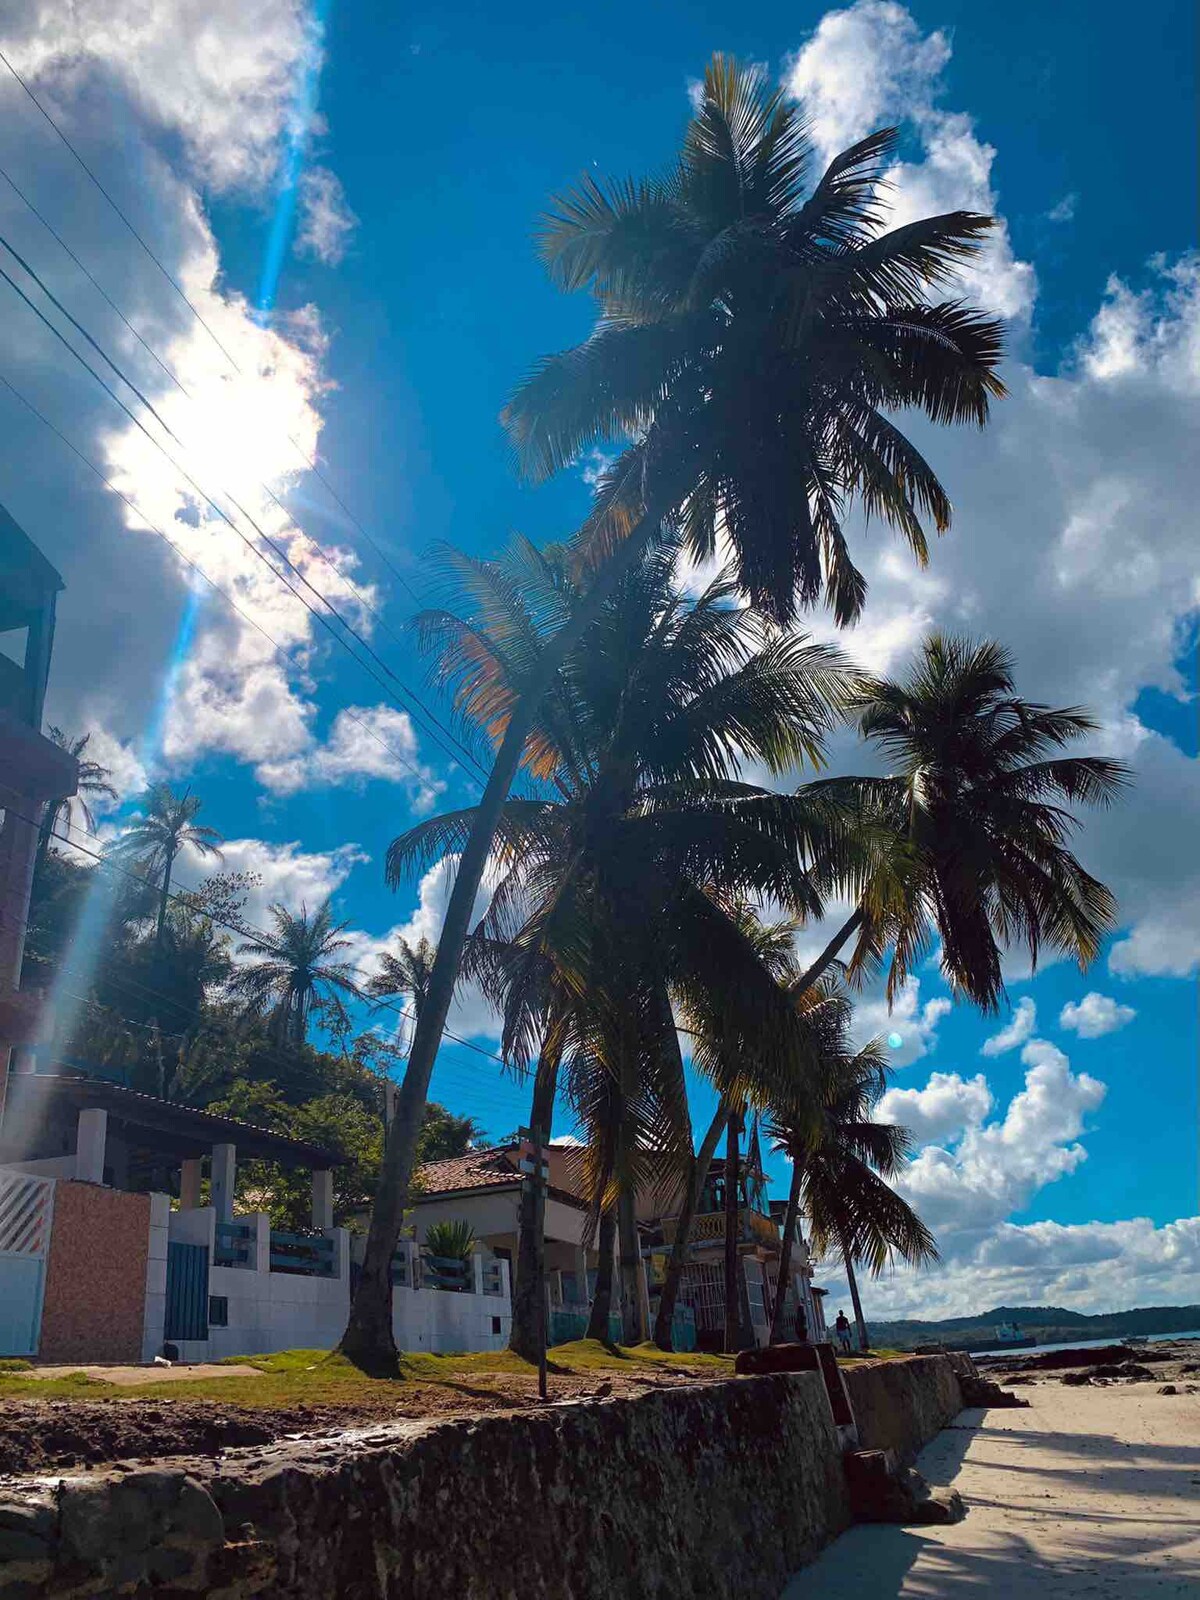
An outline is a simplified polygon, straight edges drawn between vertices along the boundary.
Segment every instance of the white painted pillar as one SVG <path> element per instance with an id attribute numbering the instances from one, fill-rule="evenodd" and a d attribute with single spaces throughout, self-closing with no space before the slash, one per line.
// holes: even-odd
<path id="1" fill-rule="evenodd" d="M 103 1184 L 107 1127 L 107 1111 L 102 1108 L 85 1108 L 78 1113 L 75 1172 L 76 1180 L 98 1184 Z"/>
<path id="2" fill-rule="evenodd" d="M 221 1143 L 213 1146 L 211 1156 L 211 1202 L 215 1212 L 216 1222 L 232 1222 L 236 1167 L 236 1146 L 232 1143 Z"/>
<path id="3" fill-rule="evenodd" d="M 200 1207 L 201 1197 L 202 1162 L 200 1158 L 191 1158 L 182 1160 L 180 1171 L 180 1210 L 194 1210 Z"/>
<path id="4" fill-rule="evenodd" d="M 328 1169 L 314 1169 L 311 1176 L 312 1192 L 312 1226 L 323 1231 L 332 1229 L 334 1212 L 332 1171 Z"/>

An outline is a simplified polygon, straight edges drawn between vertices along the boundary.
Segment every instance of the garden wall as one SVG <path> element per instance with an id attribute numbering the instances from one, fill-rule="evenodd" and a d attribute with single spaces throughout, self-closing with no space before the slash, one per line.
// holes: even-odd
<path id="1" fill-rule="evenodd" d="M 68 1477 L 57 1489 L 42 1480 L 0 1492 L 0 1600 L 115 1600 L 116 1595 L 208 1595 L 217 1600 L 529 1600 L 776 1600 L 791 1574 L 848 1524 L 849 1510 L 840 1446 L 820 1373 L 791 1373 L 654 1391 L 632 1399 L 583 1401 L 530 1412 L 434 1424 L 398 1422 L 337 1437 L 231 1452 L 220 1462 Z M 953 1369 L 942 1357 L 853 1372 L 854 1403 L 862 1403 L 867 1443 L 914 1447 L 920 1429 L 938 1430 L 956 1399 Z"/>
<path id="2" fill-rule="evenodd" d="M 910 1463 L 928 1441 L 954 1418 L 963 1405 L 962 1394 L 951 1358 L 946 1354 L 897 1360 L 866 1361 L 842 1368 L 843 1376 L 857 1426 L 861 1449 L 893 1449 L 901 1463 Z"/>
<path id="3" fill-rule="evenodd" d="M 59 1179 L 55 1187 L 53 1219 L 47 1264 L 38 1358 L 43 1363 L 138 1362 L 142 1356 L 150 1224 L 150 1196 L 120 1192 L 97 1185 Z"/>

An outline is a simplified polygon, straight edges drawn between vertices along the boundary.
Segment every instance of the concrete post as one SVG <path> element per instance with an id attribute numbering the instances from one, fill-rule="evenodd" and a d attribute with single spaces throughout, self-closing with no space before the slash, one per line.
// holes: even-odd
<path id="1" fill-rule="evenodd" d="M 328 1169 L 314 1169 L 311 1176 L 312 1194 L 312 1226 L 323 1231 L 333 1229 L 333 1194 L 332 1171 Z"/>
<path id="2" fill-rule="evenodd" d="M 217 1222 L 232 1222 L 236 1169 L 236 1146 L 232 1143 L 221 1143 L 213 1146 L 211 1156 L 211 1202 L 215 1212 Z"/>
<path id="3" fill-rule="evenodd" d="M 473 1252 L 471 1260 L 473 1292 L 478 1296 L 484 1293 L 484 1271 L 485 1265 L 482 1250 L 478 1248 Z"/>
<path id="4" fill-rule="evenodd" d="M 585 1248 L 581 1245 L 574 1248 L 574 1266 L 577 1289 L 578 1302 L 585 1310 L 590 1304 L 587 1253 Z"/>
<path id="5" fill-rule="evenodd" d="M 107 1111 L 102 1108 L 85 1108 L 78 1113 L 75 1176 L 78 1181 L 102 1184 L 104 1179 L 105 1153 L 107 1129 Z"/>
<path id="6" fill-rule="evenodd" d="M 0 834 L 0 996 L 14 993 L 19 987 L 25 940 L 30 893 L 35 866 L 39 826 L 45 804 L 24 794 L 15 794 L 6 790 L 0 801 L 7 808 Z"/>
<path id="7" fill-rule="evenodd" d="M 180 1210 L 197 1210 L 201 1203 L 202 1162 L 200 1158 L 191 1158 L 182 1160 L 180 1170 Z"/>

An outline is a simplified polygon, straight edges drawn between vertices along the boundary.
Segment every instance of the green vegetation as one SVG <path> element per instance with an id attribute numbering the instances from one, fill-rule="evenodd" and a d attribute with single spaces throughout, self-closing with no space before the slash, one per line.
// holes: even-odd
<path id="1" fill-rule="evenodd" d="M 429 1227 L 425 1236 L 424 1247 L 431 1256 L 452 1260 L 466 1261 L 470 1258 L 475 1244 L 474 1231 L 466 1220 L 457 1219 L 438 1222 Z"/>

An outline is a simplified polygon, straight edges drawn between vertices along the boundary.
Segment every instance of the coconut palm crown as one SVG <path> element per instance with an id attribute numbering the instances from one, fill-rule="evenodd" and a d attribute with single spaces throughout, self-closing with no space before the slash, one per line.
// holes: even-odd
<path id="1" fill-rule="evenodd" d="M 338 953 L 350 947 L 350 940 L 341 937 L 348 924 L 334 922 L 330 898 L 325 900 L 311 916 L 304 904 L 297 915 L 278 902 L 269 907 L 274 937 L 245 941 L 238 946 L 238 955 L 249 958 L 239 965 L 228 987 L 244 1000 L 252 1013 L 270 1012 L 272 1029 L 280 1040 L 296 1045 L 304 1044 L 312 1011 L 336 1011 L 344 998 L 363 998 L 352 968 Z"/>
<path id="2" fill-rule="evenodd" d="M 214 828 L 197 823 L 196 819 L 202 807 L 200 797 L 186 790 L 181 796 L 164 783 L 157 783 L 147 790 L 141 801 L 142 812 L 123 833 L 114 851 L 118 855 L 137 858 L 161 874 L 156 931 L 156 947 L 162 947 L 174 864 L 181 851 L 188 846 L 204 857 L 222 859 L 220 848 L 222 837 Z"/>
<path id="3" fill-rule="evenodd" d="M 866 586 L 848 551 L 842 523 L 851 501 L 896 527 L 920 562 L 927 560 L 927 528 L 948 529 L 952 504 L 932 468 L 892 419 L 898 411 L 919 410 L 939 424 L 986 422 L 990 400 L 1005 393 L 996 370 L 1002 351 L 1002 325 L 958 298 L 933 299 L 980 248 L 993 219 L 960 210 L 885 230 L 884 175 L 896 156 L 898 129 L 883 128 L 843 151 L 818 176 L 802 108 L 771 85 L 764 69 L 714 56 L 676 162 L 657 178 L 602 181 L 589 176 L 552 203 L 538 239 L 543 261 L 561 288 L 592 291 L 600 310 L 596 328 L 584 343 L 540 361 L 510 399 L 503 417 L 525 472 L 537 481 L 570 464 L 591 446 L 619 445 L 623 452 L 604 475 L 580 544 L 589 561 L 598 562 L 645 520 L 679 522 L 696 557 L 711 557 L 720 532 L 732 550 L 739 586 L 759 611 L 783 623 L 823 595 L 841 623 L 852 621 L 862 609 Z"/>

